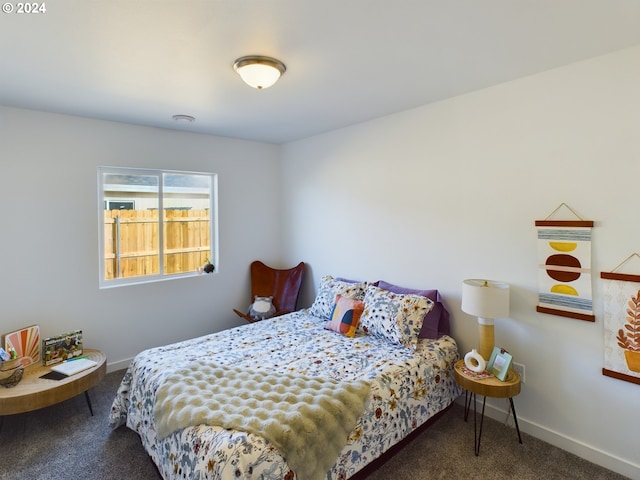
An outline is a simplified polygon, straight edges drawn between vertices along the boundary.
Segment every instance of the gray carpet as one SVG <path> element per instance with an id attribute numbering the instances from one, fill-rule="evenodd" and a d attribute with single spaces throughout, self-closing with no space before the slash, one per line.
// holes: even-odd
<path id="1" fill-rule="evenodd" d="M 154 480 L 161 479 L 135 433 L 124 427 L 114 431 L 108 429 L 107 418 L 115 392 L 125 371 L 109 373 L 90 393 L 95 417 L 90 415 L 84 396 L 80 395 L 63 403 L 34 412 L 4 417 L 0 434 L 0 479 L 23 480 L 95 480 L 99 479 Z M 428 479 L 520 479 L 524 480 L 555 479 L 621 480 L 626 478 L 524 434 L 521 446 L 513 428 L 490 419 L 485 420 L 480 457 L 475 457 L 473 450 L 473 422 L 463 422 L 463 407 L 455 405 L 447 413 L 369 476 L 370 480 L 393 479 L 401 480 Z"/>

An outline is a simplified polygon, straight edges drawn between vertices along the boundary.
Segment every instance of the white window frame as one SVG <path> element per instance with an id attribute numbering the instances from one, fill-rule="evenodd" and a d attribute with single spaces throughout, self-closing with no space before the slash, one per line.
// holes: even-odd
<path id="1" fill-rule="evenodd" d="M 163 215 L 159 215 L 158 240 L 160 252 L 159 257 L 159 273 L 133 277 L 105 279 L 104 238 L 104 216 L 105 204 L 104 185 L 103 181 L 105 174 L 158 176 L 158 209 L 163 209 L 163 175 L 168 174 L 210 176 L 209 204 L 210 250 L 208 258 L 215 267 L 214 274 L 219 270 L 218 202 L 218 195 L 217 174 L 204 172 L 183 171 L 173 170 L 99 166 L 97 170 L 98 188 L 98 229 L 99 235 L 98 239 L 99 275 L 99 285 L 100 289 L 170 280 L 201 275 L 198 271 L 164 274 L 164 258 Z"/>

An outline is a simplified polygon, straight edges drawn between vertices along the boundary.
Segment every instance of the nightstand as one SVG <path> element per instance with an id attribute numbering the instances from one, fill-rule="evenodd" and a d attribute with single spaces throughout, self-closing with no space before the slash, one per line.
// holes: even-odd
<path id="1" fill-rule="evenodd" d="M 96 361 L 97 365 L 61 380 L 49 380 L 40 377 L 51 371 L 51 366 L 43 366 L 41 362 L 25 367 L 22 381 L 12 388 L 0 388 L 0 423 L 3 416 L 27 412 L 46 407 L 61 402 L 84 392 L 91 416 L 93 413 L 88 390 L 98 384 L 106 373 L 106 355 L 98 350 L 85 349 L 82 353 L 90 359 Z"/>
<path id="2" fill-rule="evenodd" d="M 466 423 L 472 400 L 474 407 L 474 442 L 475 456 L 479 455 L 486 399 L 487 397 L 498 398 L 508 398 L 513 416 L 518 438 L 520 444 L 523 444 L 518 424 L 513 398 L 519 394 L 521 389 L 521 379 L 518 373 L 510 369 L 504 381 L 500 381 L 495 376 L 483 379 L 478 379 L 467 376 L 463 372 L 464 360 L 460 360 L 454 364 L 454 375 L 455 379 L 460 386 L 465 389 L 465 409 L 464 418 Z M 476 394 L 483 395 L 483 401 L 479 432 L 476 426 Z"/>

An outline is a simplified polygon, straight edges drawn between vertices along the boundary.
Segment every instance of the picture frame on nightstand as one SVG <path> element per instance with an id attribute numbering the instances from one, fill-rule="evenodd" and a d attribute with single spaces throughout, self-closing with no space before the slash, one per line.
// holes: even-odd
<path id="1" fill-rule="evenodd" d="M 504 348 L 494 347 L 491 356 L 487 365 L 487 370 L 494 375 L 501 381 L 504 381 L 511 366 L 513 358 Z"/>
<path id="2" fill-rule="evenodd" d="M 43 365 L 50 365 L 61 362 L 83 354 L 83 341 L 82 330 L 75 330 L 75 331 L 52 337 L 42 339 L 42 353 Z"/>

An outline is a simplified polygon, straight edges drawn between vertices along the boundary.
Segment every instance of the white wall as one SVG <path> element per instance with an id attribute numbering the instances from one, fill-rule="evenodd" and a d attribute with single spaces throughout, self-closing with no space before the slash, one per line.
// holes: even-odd
<path id="1" fill-rule="evenodd" d="M 476 344 L 476 320 L 460 312 L 461 280 L 477 276 L 510 282 L 513 318 L 496 321 L 496 341 L 526 365 L 526 384 L 515 402 L 523 430 L 634 478 L 639 478 L 640 386 L 602 376 L 603 344 L 601 271 L 612 269 L 630 253 L 640 251 L 637 194 L 640 169 L 640 47 L 279 147 L 271 145 L 0 107 L 0 201 L 2 205 L 0 289 L 0 333 L 38 323 L 46 336 L 81 327 L 87 346 L 105 350 L 111 370 L 123 367 L 142 349 L 241 324 L 230 309 L 248 305 L 248 264 L 256 257 L 284 267 L 302 260 L 310 264 L 303 292 L 303 304 L 311 304 L 320 275 L 330 274 L 367 279 L 383 279 L 410 287 L 440 288 L 453 315 L 454 332 L 463 353 Z M 100 165 L 212 171 L 219 174 L 221 263 L 218 274 L 102 291 L 98 289 L 96 167 Z M 544 218 L 563 201 L 585 218 L 596 221 L 593 235 L 594 307 L 598 321 L 590 323 L 536 313 L 537 267 L 535 220 Z M 504 403 L 492 401 L 492 415 L 503 420 Z"/>
<path id="2" fill-rule="evenodd" d="M 107 354 L 109 369 L 124 368 L 132 357 L 145 348 L 173 342 L 245 323 L 232 312 L 232 308 L 247 308 L 249 303 L 249 263 L 257 257 L 278 266 L 282 232 L 279 223 L 279 146 L 264 144 L 0 107 L 0 204 L 2 208 L 0 235 L 1 266 L 0 271 L 0 334 L 38 323 L 43 337 L 82 328 L 86 347 L 102 349 Z M 98 290 L 98 250 L 97 165 L 216 172 L 219 180 L 219 224 L 221 261 L 216 274 L 135 286 Z"/>
<path id="3" fill-rule="evenodd" d="M 640 478 L 640 386 L 603 376 L 603 286 L 598 273 L 611 270 L 632 252 L 640 252 L 640 224 L 638 220 L 640 165 L 640 48 L 635 48 L 286 145 L 283 150 L 283 187 L 289 194 L 283 215 L 289 260 L 310 262 L 312 268 L 305 284 L 305 304 L 310 304 L 320 277 L 325 274 L 371 280 L 382 279 L 409 287 L 440 289 L 453 316 L 453 332 L 463 354 L 477 343 L 476 319 L 460 312 L 461 280 L 478 276 L 511 283 L 511 319 L 496 320 L 496 344 L 507 348 L 526 369 L 526 382 L 515 402 L 523 430 L 633 478 Z M 585 219 L 594 220 L 592 264 L 595 323 L 536 313 L 538 271 L 535 220 L 546 218 L 563 201 Z M 506 408 L 504 401 L 493 400 L 492 416 L 504 421 Z M 565 209 L 555 218 L 573 219 Z M 640 273 L 639 261 L 631 273 Z"/>

